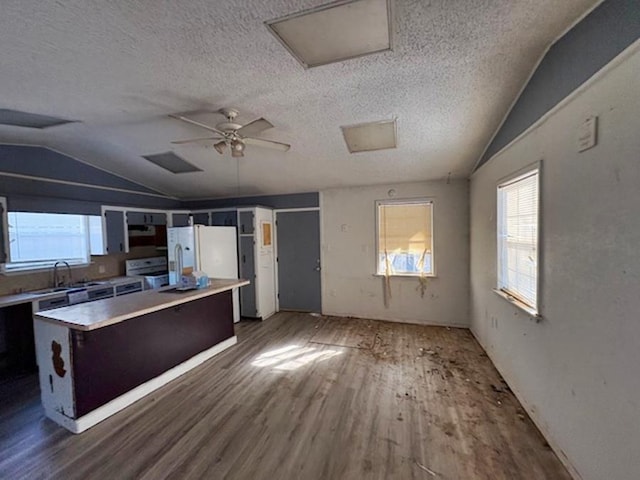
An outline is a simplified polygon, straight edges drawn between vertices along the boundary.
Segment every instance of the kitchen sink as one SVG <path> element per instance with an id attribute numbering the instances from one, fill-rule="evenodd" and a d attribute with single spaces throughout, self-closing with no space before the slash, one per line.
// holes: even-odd
<path id="1" fill-rule="evenodd" d="M 29 292 L 36 295 L 43 295 L 55 293 L 60 293 L 84 288 L 97 286 L 104 285 L 111 285 L 111 282 L 107 281 L 91 281 L 87 282 L 81 282 L 75 283 L 69 286 L 63 287 L 59 287 L 44 289 L 36 291 Z"/>
<path id="2" fill-rule="evenodd" d="M 64 287 L 68 289 L 71 288 L 78 288 L 95 286 L 104 285 L 111 285 L 111 282 L 105 281 L 91 281 L 87 282 L 80 282 L 72 284 L 70 287 Z"/>

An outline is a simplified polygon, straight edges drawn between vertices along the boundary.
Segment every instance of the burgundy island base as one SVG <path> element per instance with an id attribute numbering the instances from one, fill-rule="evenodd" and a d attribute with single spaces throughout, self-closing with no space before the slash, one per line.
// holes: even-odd
<path id="1" fill-rule="evenodd" d="M 161 291 L 154 290 L 41 312 L 34 314 L 34 328 L 42 403 L 47 417 L 74 433 L 82 432 L 238 342 L 234 332 L 232 290 L 248 284 L 245 280 L 214 280 L 208 288 L 183 292 L 168 289 Z"/>

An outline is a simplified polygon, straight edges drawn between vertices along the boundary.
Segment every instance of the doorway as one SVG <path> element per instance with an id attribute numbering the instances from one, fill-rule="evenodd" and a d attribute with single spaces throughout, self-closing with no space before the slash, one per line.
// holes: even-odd
<path id="1" fill-rule="evenodd" d="M 320 245 L 320 226 L 318 210 L 303 210 L 299 211 L 276 211 L 277 259 L 278 291 L 279 309 L 306 312 L 321 312 Z"/>

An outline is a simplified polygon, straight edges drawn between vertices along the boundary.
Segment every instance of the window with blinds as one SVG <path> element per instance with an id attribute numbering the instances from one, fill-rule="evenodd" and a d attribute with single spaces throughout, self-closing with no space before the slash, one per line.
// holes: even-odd
<path id="1" fill-rule="evenodd" d="M 89 217 L 84 215 L 45 213 L 15 212 L 8 212 L 7 217 L 9 249 L 9 261 L 2 266 L 2 271 L 9 272 L 44 269 L 52 267 L 56 261 L 65 261 L 71 265 L 81 265 L 88 264 L 90 260 L 90 247 L 91 235 Z M 97 221 L 101 221 L 101 217 L 97 217 Z"/>
<path id="2" fill-rule="evenodd" d="M 539 171 L 536 169 L 498 186 L 497 244 L 498 272 L 498 289 L 514 297 L 533 309 L 537 311 L 538 261 L 538 231 L 539 219 L 538 215 L 539 197 Z"/>
<path id="3" fill-rule="evenodd" d="M 380 201 L 376 203 L 377 217 L 377 275 L 401 275 L 418 276 L 433 275 L 434 270 L 433 255 L 433 206 L 431 201 L 417 200 L 410 201 Z"/>

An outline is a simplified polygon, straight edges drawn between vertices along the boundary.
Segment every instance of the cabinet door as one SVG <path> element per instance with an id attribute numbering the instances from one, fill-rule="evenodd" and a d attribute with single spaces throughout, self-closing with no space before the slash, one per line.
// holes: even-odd
<path id="1" fill-rule="evenodd" d="M 254 227 L 253 223 L 254 217 L 254 213 L 250 211 L 244 211 L 239 213 L 239 234 L 254 234 Z"/>
<path id="2" fill-rule="evenodd" d="M 146 216 L 147 214 L 143 212 L 128 211 L 126 212 L 127 224 L 130 225 L 143 225 L 147 224 L 147 220 Z"/>
<path id="3" fill-rule="evenodd" d="M 195 224 L 204 225 L 209 225 L 209 214 L 206 212 L 202 212 L 198 213 L 194 213 L 193 216 L 193 222 L 195 226 Z"/>
<path id="4" fill-rule="evenodd" d="M 105 210 L 106 230 L 106 250 L 108 254 L 119 253 L 125 252 L 125 239 L 124 216 L 124 212 L 119 211 Z"/>
<path id="5" fill-rule="evenodd" d="M 237 212 L 234 210 L 227 211 L 221 211 L 211 212 L 211 226 L 237 226 Z"/>
<path id="6" fill-rule="evenodd" d="M 0 203 L 0 263 L 4 263 L 4 262 L 8 261 L 8 257 L 5 242 L 6 217 L 7 218 L 4 206 Z"/>
<path id="7" fill-rule="evenodd" d="M 167 223 L 167 216 L 165 213 L 161 213 L 155 212 L 157 213 L 147 213 L 146 216 L 147 222 L 145 223 L 152 225 L 166 225 Z"/>
<path id="8" fill-rule="evenodd" d="M 240 237 L 240 277 L 250 281 L 250 284 L 240 288 L 241 316 L 257 317 L 256 294 L 255 283 L 256 279 L 255 272 L 254 245 L 254 238 L 249 236 Z"/>
<path id="9" fill-rule="evenodd" d="M 173 213 L 172 216 L 172 226 L 175 227 L 181 227 L 188 226 L 189 224 L 189 214 L 187 213 Z"/>

